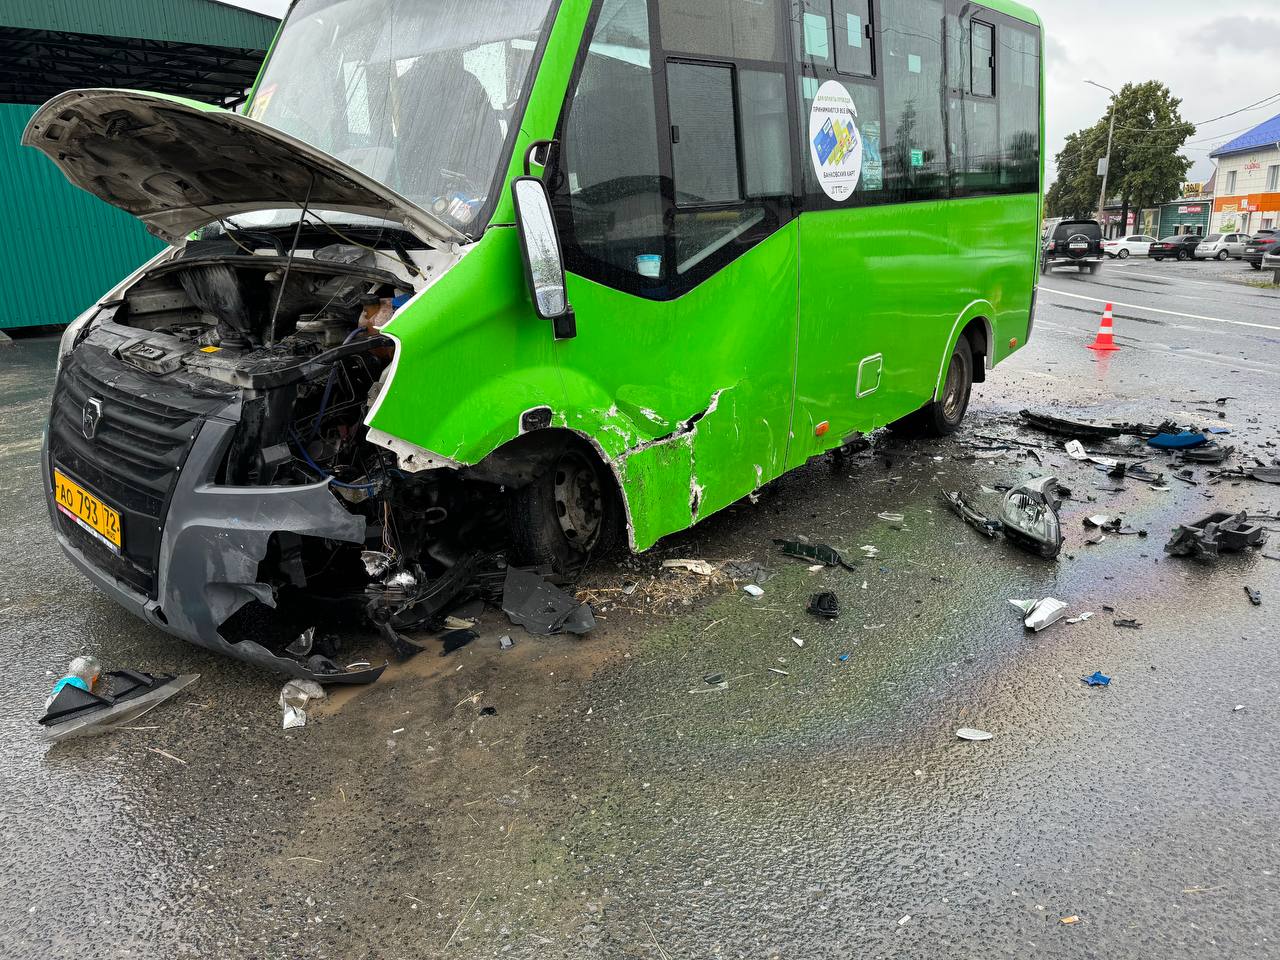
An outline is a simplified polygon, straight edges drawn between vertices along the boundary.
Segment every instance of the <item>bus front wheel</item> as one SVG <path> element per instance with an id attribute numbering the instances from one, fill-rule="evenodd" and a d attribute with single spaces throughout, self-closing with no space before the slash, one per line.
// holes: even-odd
<path id="1" fill-rule="evenodd" d="M 894 431 L 909 436 L 929 436 L 938 437 L 950 435 L 960 426 L 969 405 L 974 379 L 974 356 L 969 339 L 965 336 L 961 336 L 950 359 L 942 390 L 939 396 L 924 407 L 892 425 Z"/>
<path id="2" fill-rule="evenodd" d="M 590 557 L 613 549 L 621 524 L 621 512 L 611 478 L 596 458 L 579 446 L 568 446 L 532 482 L 512 493 L 509 509 L 513 562 L 521 566 L 548 567 L 557 575 L 571 577 L 579 573 Z"/>

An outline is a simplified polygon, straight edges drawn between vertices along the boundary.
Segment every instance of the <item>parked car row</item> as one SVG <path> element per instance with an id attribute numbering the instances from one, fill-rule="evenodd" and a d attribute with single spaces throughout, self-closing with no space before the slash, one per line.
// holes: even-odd
<path id="1" fill-rule="evenodd" d="M 1171 259 L 1182 261 L 1211 259 L 1219 261 L 1230 259 L 1242 259 L 1255 269 L 1261 269 L 1263 258 L 1268 254 L 1280 252 L 1280 230 L 1262 229 L 1254 235 L 1239 233 L 1216 233 L 1206 237 L 1195 234 L 1174 235 L 1158 239 L 1144 235 L 1133 235 L 1102 241 L 1102 252 L 1108 257 L 1122 260 L 1134 256 L 1144 256 L 1156 261 Z"/>

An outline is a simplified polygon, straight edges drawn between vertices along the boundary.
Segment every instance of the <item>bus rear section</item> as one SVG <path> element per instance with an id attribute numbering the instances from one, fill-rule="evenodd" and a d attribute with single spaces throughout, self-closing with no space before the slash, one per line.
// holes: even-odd
<path id="1" fill-rule="evenodd" d="M 293 7 L 244 116 L 135 92 L 85 91 L 41 110 L 26 135 L 82 185 L 140 218 L 174 245 L 68 329 L 45 460 L 50 509 L 64 549 L 98 586 L 161 630 L 293 675 L 334 680 L 339 647 L 298 653 L 295 629 L 316 616 L 378 632 L 400 655 L 460 597 L 489 589 L 507 561 L 570 577 L 614 539 L 639 550 L 720 510 L 794 467 L 882 425 L 945 434 L 963 418 L 972 383 L 1027 341 L 1037 273 L 1040 163 L 1040 40 L 1034 17 L 1014 3 L 806 1 L 793 18 L 786 0 L 481 1 L 446 25 L 412 0 L 300 0 Z"/>

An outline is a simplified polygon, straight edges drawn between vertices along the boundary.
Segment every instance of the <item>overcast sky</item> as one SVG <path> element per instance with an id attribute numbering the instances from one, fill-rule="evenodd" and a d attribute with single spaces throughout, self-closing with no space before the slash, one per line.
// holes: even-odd
<path id="1" fill-rule="evenodd" d="M 1097 120 L 1106 111 L 1108 94 L 1082 82 L 1088 78 L 1118 90 L 1126 82 L 1160 79 L 1183 101 L 1182 117 L 1193 122 L 1220 116 L 1280 91 L 1280 7 L 1260 4 L 1224 4 L 1201 0 L 1029 0 L 1045 22 L 1046 39 L 1048 160 L 1059 151 L 1066 135 Z M 1195 162 L 1190 179 L 1206 179 L 1211 171 L 1210 150 L 1269 117 L 1280 114 L 1279 102 L 1201 126 L 1185 153 Z M 289 0 L 227 0 L 274 16 L 283 14 Z M 1221 13 L 1226 6 L 1240 13 Z"/>

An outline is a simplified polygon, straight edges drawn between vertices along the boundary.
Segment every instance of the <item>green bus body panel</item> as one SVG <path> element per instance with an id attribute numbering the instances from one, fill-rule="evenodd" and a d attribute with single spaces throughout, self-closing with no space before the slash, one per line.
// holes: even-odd
<path id="1" fill-rule="evenodd" d="M 0 317 L 0 329 L 69 323 L 99 300 L 110 289 L 165 247 L 162 242 L 150 234 L 138 220 L 70 184 L 58 169 L 39 152 L 21 147 L 22 133 L 38 106 L 0 103 L 0 210 L 4 211 L 5 234 L 11 241 L 0 263 L 0 288 L 6 292 L 6 309 Z"/>
<path id="2" fill-rule="evenodd" d="M 399 341 L 397 369 L 370 426 L 462 464 L 475 464 L 519 434 L 521 413 L 544 405 L 553 411 L 552 426 L 588 438 L 612 469 L 626 500 L 633 548 L 646 549 L 663 536 L 686 528 L 844 440 L 890 422 L 924 405 L 940 390 L 944 364 L 969 321 L 977 320 L 989 338 L 992 366 L 1026 342 L 1037 263 L 1040 198 L 1034 194 L 808 212 L 795 219 L 693 290 L 671 302 L 654 302 L 569 274 L 567 291 L 577 319 L 577 338 L 555 342 L 550 323 L 535 316 L 526 285 L 509 189 L 504 189 L 489 230 L 455 267 L 402 310 L 386 331 Z M 510 164 L 508 180 L 523 173 L 523 154 L 532 141 L 553 138 L 589 14 L 590 0 L 564 0 L 548 41 Z M 885 359 L 879 388 L 864 398 L 857 397 L 858 362 L 877 353 Z M 1039 18 L 1019 4 L 997 0 L 987 6 L 1033 23 Z"/>
<path id="3" fill-rule="evenodd" d="M 1037 259 L 1039 197 L 1029 194 L 804 213 L 800 219 L 800 342 L 798 362 L 795 433 L 788 469 L 841 444 L 850 434 L 869 432 L 917 410 L 940 390 L 946 362 L 968 322 L 979 319 L 991 339 L 989 360 L 994 365 L 1010 355 L 1009 340 L 1026 341 Z M 884 358 L 878 387 L 858 397 L 859 363 L 877 356 Z M 830 429 L 819 438 L 816 427 L 825 421 Z"/>
<path id="4" fill-rule="evenodd" d="M 522 412 L 545 405 L 560 413 L 565 409 L 563 385 L 556 364 L 551 323 L 537 318 L 526 289 L 517 231 L 510 227 L 490 229 L 468 254 L 424 294 L 411 301 L 385 330 L 400 343 L 396 375 L 370 426 L 462 463 L 474 464 L 518 433 Z"/>
<path id="5" fill-rule="evenodd" d="M 277 19 L 226 4 L 199 0 L 5 0 L 0 17 L 0 27 L 75 33 L 99 36 L 206 45 L 240 49 L 263 50 L 270 42 L 278 25 Z"/>

